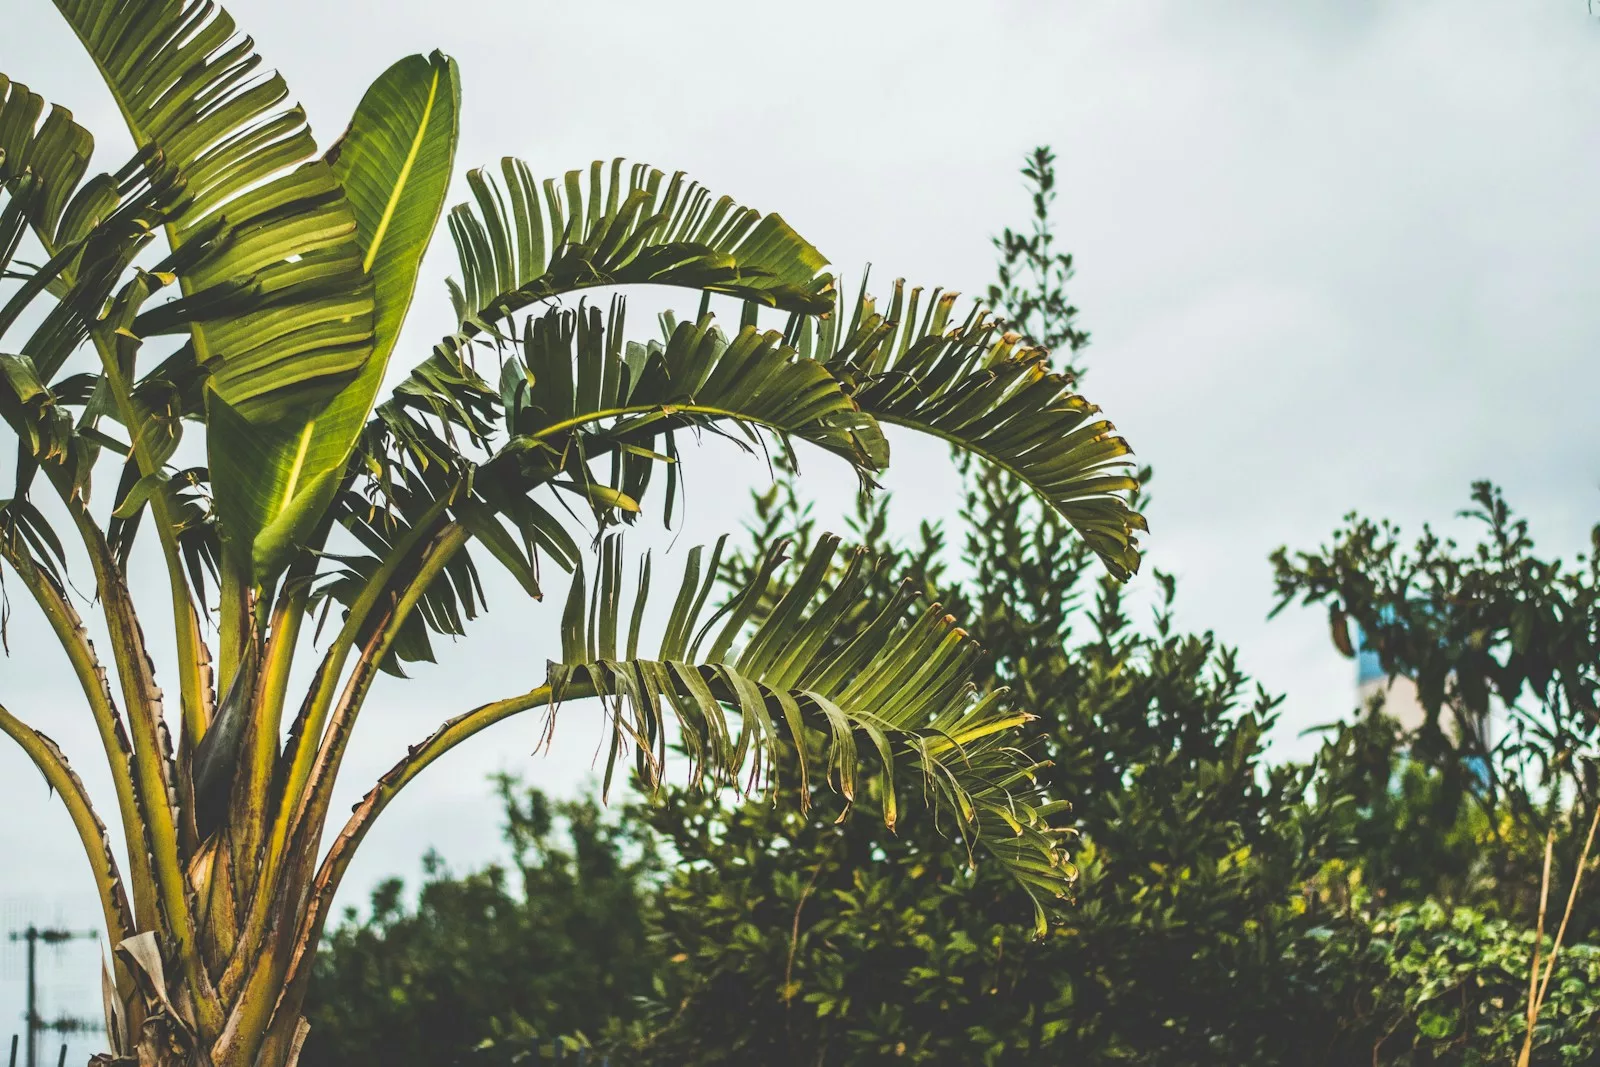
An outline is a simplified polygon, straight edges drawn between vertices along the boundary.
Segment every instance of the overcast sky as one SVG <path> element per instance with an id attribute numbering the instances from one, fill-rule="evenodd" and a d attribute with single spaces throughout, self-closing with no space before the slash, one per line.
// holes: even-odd
<path id="1" fill-rule="evenodd" d="M 1148 559 L 1180 576 L 1180 621 L 1241 646 L 1244 667 L 1287 700 L 1276 751 L 1305 753 L 1297 733 L 1353 706 L 1353 668 L 1330 649 L 1321 615 L 1295 610 L 1271 623 L 1270 550 L 1319 544 L 1350 509 L 1450 529 L 1473 478 L 1499 481 L 1548 551 L 1578 552 L 1600 512 L 1600 424 L 1589 413 L 1600 382 L 1599 215 L 1600 27 L 1581 0 L 1301 0 L 1297 3 L 876 2 L 742 3 L 241 0 L 230 8 L 305 104 L 323 144 L 338 134 L 367 83 L 399 55 L 441 47 L 460 60 L 465 91 L 460 170 L 514 153 L 545 175 L 619 155 L 679 170 L 762 210 L 778 210 L 850 277 L 870 260 L 876 277 L 978 292 L 992 277 L 990 235 L 1028 210 L 1016 166 L 1034 144 L 1051 143 L 1060 156 L 1059 234 L 1079 263 L 1073 297 L 1093 338 L 1085 387 L 1157 472 Z M 462 869 L 497 855 L 497 821 L 484 776 L 514 767 L 559 790 L 582 786 L 595 740 L 575 707 L 553 756 L 532 760 L 533 722 L 488 732 L 410 788 L 372 835 L 344 896 L 353 904 L 384 873 L 412 874 L 428 846 Z M 409 686 L 386 685 L 365 717 L 344 779 L 349 800 L 442 717 L 538 682 L 553 639 L 547 618 L 497 580 L 494 617 Z M 0 919 L 57 918 L 93 926 L 97 912 L 69 820 L 18 751 L 0 748 Z M 69 108 L 100 137 L 99 167 L 119 165 L 130 149 L 107 95 L 64 24 L 43 0 L 8 2 L 0 70 Z M 13 586 L 12 658 L 0 661 L 0 701 L 60 739 L 94 787 L 96 743 L 69 674 Z M 691 544 L 740 521 L 744 489 L 765 477 L 761 464 L 717 452 L 690 459 Z M 955 488 L 943 447 L 895 437 L 897 521 L 951 515 Z M 450 326 L 442 283 L 454 257 L 445 239 L 426 262 L 417 311 L 396 367 Z M 806 465 L 825 516 L 848 505 L 849 478 L 818 458 Z M 19 1007 L 20 953 L 0 944 L 0 1036 Z M 74 964 L 78 1011 L 94 1004 L 88 951 Z"/>

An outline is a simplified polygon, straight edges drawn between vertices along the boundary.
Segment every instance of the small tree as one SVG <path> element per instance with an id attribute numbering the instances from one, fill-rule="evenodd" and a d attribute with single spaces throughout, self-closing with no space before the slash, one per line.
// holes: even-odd
<path id="1" fill-rule="evenodd" d="M 67 804 L 92 868 L 116 960 L 108 995 L 111 1062 L 271 1067 L 294 1062 L 305 1032 L 301 1004 L 333 896 L 355 849 L 394 795 L 453 746 L 511 714 L 597 696 L 611 721 L 606 781 L 626 756 L 646 782 L 656 782 L 669 734 L 686 747 L 691 781 L 714 787 L 750 787 L 791 749 L 802 799 L 824 778 L 849 799 L 862 781 L 917 778 L 946 821 L 1033 894 L 1062 894 L 1071 877 L 1053 815 L 1012 735 L 1027 716 L 967 679 L 980 650 L 938 606 L 916 613 L 896 595 L 846 644 L 828 640 L 875 574 L 871 558 L 851 555 L 835 588 L 821 594 L 839 542 L 823 536 L 781 602 L 760 598 L 787 549 L 774 545 L 743 596 L 703 619 L 719 556 L 691 550 L 660 641 L 642 643 L 651 563 L 629 584 L 620 535 L 662 480 L 671 519 L 684 431 L 813 443 L 869 478 L 889 461 L 883 422 L 931 434 L 1010 472 L 1075 529 L 1118 577 L 1138 566 L 1127 446 L 1034 348 L 978 308 L 957 316 L 955 294 L 896 287 L 884 307 L 865 295 L 842 317 L 823 257 L 783 222 L 641 165 L 601 164 L 540 184 L 520 161 L 467 175 L 474 201 L 449 213 L 462 279 L 450 286 L 458 327 L 378 401 L 453 166 L 459 99 L 456 65 L 441 54 L 406 58 L 377 78 L 342 137 L 319 156 L 304 117 L 225 12 L 202 0 L 59 0 L 56 4 L 102 73 L 139 149 L 121 170 L 85 179 L 93 139 L 66 111 L 0 79 L 0 267 L 10 290 L 1 311 L 0 410 L 17 437 L 18 478 L 1 512 L 0 552 L 62 645 L 104 746 L 126 848 L 126 874 L 90 798 L 54 743 L 5 709 L 0 720 Z M 542 560 L 572 574 L 557 655 L 542 683 L 449 720 L 379 781 L 321 855 L 335 778 L 376 673 L 430 657 L 429 632 L 459 633 L 482 599 L 477 566 L 487 555 L 538 597 Z M 170 593 L 179 712 L 170 722 L 128 576 L 140 530 L 150 529 Z M 626 342 L 623 301 L 566 308 L 557 299 L 587 288 L 649 282 L 703 292 L 695 318 L 664 317 L 661 341 Z M 113 655 L 115 689 L 67 590 L 68 555 L 86 557 Z M 565 500 L 587 508 L 599 554 L 589 581 Z M 343 609 L 325 651 L 311 650 L 304 622 L 335 604 Z M 731 338 L 712 324 L 712 293 L 745 302 Z M 309 691 L 290 705 L 290 671 L 298 654 L 318 655 Z M 758 327 L 761 307 L 788 313 L 782 331 Z M 95 475 L 110 469 L 115 487 L 90 504 Z M 37 264 L 14 258 L 26 234 L 39 246 Z M 498 361 L 497 381 L 479 375 L 481 358 Z M 814 733 L 824 762 L 803 759 Z"/>
<path id="2" fill-rule="evenodd" d="M 1358 638 L 1390 675 L 1412 679 L 1424 717 L 1407 731 L 1372 708 L 1364 721 L 1341 727 L 1330 741 L 1327 764 L 1337 790 L 1353 799 L 1349 830 L 1359 843 L 1361 881 L 1381 900 L 1436 898 L 1535 921 L 1546 837 L 1554 832 L 1557 876 L 1573 869 L 1600 798 L 1600 703 L 1600 555 L 1570 560 L 1539 555 L 1526 520 L 1515 515 L 1497 488 L 1480 481 L 1460 517 L 1473 519 L 1482 535 L 1473 543 L 1459 544 L 1426 527 L 1409 546 L 1396 525 L 1351 515 L 1325 546 L 1313 551 L 1274 554 L 1280 610 L 1295 601 L 1327 605 L 1334 645 L 1353 656 Z M 1579 899 L 1572 934 L 1591 937 L 1600 915 L 1588 894 Z"/>
<path id="3" fill-rule="evenodd" d="M 958 611 L 992 657 L 983 684 L 1010 687 L 1039 719 L 1034 745 L 1049 794 L 1071 800 L 1080 877 L 1074 902 L 1041 940 L 1020 937 L 1026 916 L 998 870 L 970 867 L 941 847 L 936 818 L 907 818 L 891 832 L 871 818 L 836 824 L 833 810 L 751 803 L 732 808 L 682 793 L 637 808 L 679 856 L 656 909 L 665 963 L 651 1018 L 622 1059 L 665 1064 L 972 1064 L 1301 1062 L 1308 1025 L 1303 992 L 1284 957 L 1313 920 L 1303 912 L 1303 888 L 1331 852 L 1327 812 L 1307 797 L 1310 768 L 1265 766 L 1265 744 L 1279 701 L 1250 686 L 1230 649 L 1208 634 L 1185 633 L 1174 622 L 1175 581 L 1161 574 L 1153 626 L 1140 625 L 1122 585 L 1098 574 L 1091 553 L 1002 470 L 969 469 L 957 571 L 948 567 L 944 531 L 930 524 L 907 546 L 887 536 L 889 501 L 863 507 L 853 533 Z M 1059 344 L 1058 358 L 1081 364 L 1087 338 L 1065 293 L 1073 262 L 1055 248 L 1049 212 L 1056 180 L 1052 155 L 1039 148 L 1022 169 L 1034 203 L 1029 227 L 998 237 L 999 279 L 990 298 L 1030 334 Z M 753 549 L 736 555 L 730 585 L 745 587 L 774 543 L 817 536 L 808 512 L 789 479 L 757 499 Z M 862 611 L 835 638 L 872 618 Z M 876 792 L 857 803 L 884 804 Z"/>

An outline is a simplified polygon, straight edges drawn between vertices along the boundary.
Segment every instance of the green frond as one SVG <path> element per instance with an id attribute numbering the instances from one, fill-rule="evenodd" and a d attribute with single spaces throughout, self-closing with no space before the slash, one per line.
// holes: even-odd
<path id="1" fill-rule="evenodd" d="M 57 5 L 100 70 L 138 147 L 156 149 L 184 186 L 185 200 L 163 219 L 175 252 L 196 238 L 212 244 L 181 276 L 185 294 L 244 289 L 252 299 L 252 313 L 201 317 L 193 328 L 200 361 L 208 365 L 215 394 L 252 421 L 269 421 L 296 407 L 323 401 L 362 367 L 371 349 L 373 296 L 365 277 L 353 214 L 329 165 L 313 159 L 317 150 L 301 108 L 287 104 L 288 88 L 276 72 L 263 73 L 251 39 L 236 34 L 232 16 L 207 0 L 147 0 L 136 5 L 112 0 L 58 0 Z"/>
<path id="2" fill-rule="evenodd" d="M 44 384 L 32 359 L 25 355 L 0 355 L 0 414 L 11 426 L 23 447 L 23 454 L 37 461 L 49 461 L 64 457 L 71 447 L 74 430 L 72 414 L 49 387 Z"/>
<path id="3" fill-rule="evenodd" d="M 1064 896 L 1076 876 L 1050 818 L 1065 807 L 1042 796 L 1033 776 L 1039 765 L 1015 744 L 1027 715 L 1007 708 L 1004 691 L 982 696 L 971 679 L 982 650 L 937 603 L 916 610 L 917 593 L 905 584 L 856 637 L 842 643 L 829 641 L 843 617 L 865 592 L 874 562 L 859 550 L 837 568 L 838 538 L 827 534 L 804 562 L 784 597 L 757 617 L 759 603 L 788 546 L 774 546 L 752 582 L 715 616 L 703 618 L 722 545 L 702 569 L 702 551 L 691 551 L 674 605 L 655 654 L 640 656 L 645 602 L 651 589 L 649 560 L 644 560 L 629 606 L 618 537 L 604 542 L 593 583 L 577 571 L 562 623 L 562 661 L 550 664 L 550 687 L 557 702 L 567 690 L 596 692 L 611 708 L 613 728 L 605 779 L 609 784 L 620 756 L 631 749 L 646 781 L 660 778 L 671 733 L 689 757 L 691 781 L 739 789 L 769 780 L 783 747 L 797 756 L 802 798 L 818 772 L 849 801 L 870 776 L 890 827 L 897 819 L 897 783 L 920 782 L 923 797 L 974 846 L 988 850 L 1034 898 L 1041 927 L 1045 920 L 1039 896 Z M 808 769 L 806 736 L 814 731 L 825 739 L 826 767 Z"/>
<path id="4" fill-rule="evenodd" d="M 498 396 L 453 352 L 440 348 L 377 409 L 352 465 L 353 505 L 346 510 L 345 525 L 370 523 L 362 508 L 382 516 L 377 524 L 407 528 L 418 519 L 413 501 L 435 500 L 440 478 L 451 473 L 472 486 L 450 512 L 535 597 L 541 556 L 570 571 L 579 558 L 574 536 L 533 494 L 545 487 L 576 495 L 602 525 L 636 518 L 658 468 L 664 468 L 667 485 L 663 514 L 669 520 L 680 480 L 681 431 L 718 433 L 748 449 L 761 445 L 761 434 L 806 440 L 845 459 L 864 475 L 883 467 L 888 449 L 875 422 L 860 411 L 825 366 L 783 345 L 780 334 L 747 326 L 730 340 L 707 316 L 695 323 L 666 319 L 666 340 L 643 343 L 624 341 L 624 302 L 616 297 L 604 313 L 596 306 L 556 307 L 528 318 L 501 369 Z M 375 572 L 378 556 L 346 561 L 339 600 L 348 600 L 361 574 Z M 398 651 L 399 659 L 428 658 L 421 630 Z M 471 611 L 440 611 L 428 617 L 442 621 L 447 634 Z M 486 450 L 482 463 L 467 464 L 462 447 L 470 442 Z"/>
<path id="5" fill-rule="evenodd" d="M 175 174 L 153 152 L 141 152 L 115 175 L 103 174 L 82 183 L 93 148 L 93 137 L 62 107 L 52 106 L 46 114 L 44 101 L 25 86 L 0 76 L 0 279 L 20 283 L 0 301 L 0 349 L 26 361 L 37 386 L 50 386 L 69 356 L 86 339 L 91 324 L 103 317 L 109 299 L 149 240 L 151 227 L 183 197 Z M 42 263 L 26 264 L 14 259 L 30 229 L 45 254 Z M 31 333 L 21 342 L 3 340 L 14 326 L 31 323 Z M 44 444 L 32 440 L 33 434 L 20 431 L 36 449 Z M 41 313 L 36 305 L 48 296 L 50 305 Z M 156 270 L 170 269 L 170 258 Z"/>
<path id="6" fill-rule="evenodd" d="M 62 542 L 46 516 L 25 498 L 0 499 L 0 538 L 15 546 L 16 551 L 27 557 L 57 590 L 64 593 L 68 587 L 65 578 L 67 560 Z"/>
<path id="7" fill-rule="evenodd" d="M 362 274 L 354 219 L 329 166 L 302 162 L 316 153 L 310 131 L 299 108 L 283 106 L 288 90 L 276 73 L 254 77 L 261 62 L 248 38 L 236 36 L 231 16 L 209 3 L 162 0 L 131 6 L 106 0 L 62 0 L 57 5 L 99 67 L 138 145 L 157 149 L 184 184 L 186 199 L 165 219 L 175 251 L 221 222 L 228 236 L 190 267 L 181 280 L 191 295 L 218 286 L 247 287 L 258 300 L 255 313 L 203 321 L 195 333 L 202 360 L 212 362 L 212 386 L 225 401 L 258 419 L 282 413 L 291 397 L 302 403 L 316 399 L 362 366 L 370 346 L 372 296 Z"/>
<path id="8" fill-rule="evenodd" d="M 315 421 L 314 435 L 333 444 L 327 466 L 308 472 L 326 485 L 329 495 L 344 478 L 346 463 L 363 433 L 410 306 L 421 261 L 437 226 L 450 180 L 459 128 L 460 84 L 455 62 L 437 51 L 430 56 L 412 55 L 391 66 L 368 88 L 347 130 L 326 155 L 355 213 L 365 269 L 374 281 L 376 303 L 375 350 L 355 381 L 344 387 Z M 293 547 L 293 540 L 262 546 L 257 557 L 267 557 Z"/>
<path id="9" fill-rule="evenodd" d="M 594 162 L 587 172 L 572 170 L 561 180 L 536 181 L 525 163 L 509 157 L 502 161 L 500 182 L 480 169 L 468 173 L 475 201 L 452 208 L 448 222 L 458 252 L 462 281 L 451 286 L 462 338 L 490 331 L 510 313 L 542 299 L 593 286 L 648 283 L 686 287 L 727 294 L 783 310 L 825 313 L 833 307 L 832 279 L 824 257 L 777 216 L 738 206 L 727 196 L 716 198 L 681 172 L 670 176 L 642 164 Z"/>
<path id="10" fill-rule="evenodd" d="M 805 440 L 842 457 L 864 473 L 884 466 L 888 449 L 874 421 L 860 411 L 826 367 L 782 344 L 781 335 L 746 326 L 730 339 L 706 316 L 694 323 L 666 319 L 666 341 L 624 342 L 624 303 L 614 299 L 606 315 L 591 305 L 575 311 L 558 307 L 528 319 L 514 357 L 503 364 L 500 385 L 507 442 L 491 470 L 513 464 L 520 478 L 535 484 L 564 474 L 567 484 L 597 502 L 602 513 L 619 505 L 635 512 L 656 466 L 667 466 L 670 501 L 676 482 L 677 432 L 685 429 L 740 434 L 754 444 L 758 430 Z M 591 474 L 590 462 L 609 455 L 613 460 L 608 481 Z"/>
<path id="11" fill-rule="evenodd" d="M 325 553 L 331 565 L 308 603 L 327 612 L 335 602 L 348 609 L 372 585 L 386 561 L 401 560 L 400 578 L 408 578 L 432 519 L 444 514 L 440 503 L 453 492 L 449 472 L 432 472 L 434 476 L 422 476 L 403 470 L 384 498 L 374 502 L 348 491 L 337 503 L 335 515 L 364 551 L 357 553 Z M 420 598 L 417 610 L 405 619 L 390 653 L 380 665 L 386 672 L 403 677 L 404 662 L 434 662 L 430 632 L 454 636 L 464 635 L 466 622 L 476 617 L 485 597 L 477 568 L 469 551 L 458 552 Z M 381 621 L 374 618 L 355 639 L 362 646 Z"/>
<path id="12" fill-rule="evenodd" d="M 827 363 L 862 410 L 881 421 L 929 433 L 1020 478 L 1079 533 L 1116 577 L 1125 579 L 1137 570 L 1140 559 L 1135 532 L 1146 529 L 1145 520 L 1128 503 L 1138 487 L 1130 447 L 1095 405 L 1073 392 L 1071 379 L 1050 369 L 1047 350 L 1032 346 L 979 304 L 960 321 L 952 318 L 958 294 L 907 288 L 898 281 L 888 308 L 880 310 L 864 286 L 849 320 L 792 318 L 787 335 L 799 350 Z"/>

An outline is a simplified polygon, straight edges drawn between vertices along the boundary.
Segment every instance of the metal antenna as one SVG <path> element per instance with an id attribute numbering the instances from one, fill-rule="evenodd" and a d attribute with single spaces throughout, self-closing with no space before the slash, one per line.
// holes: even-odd
<path id="1" fill-rule="evenodd" d="M 39 1014 L 37 991 L 37 950 L 40 943 L 55 946 L 78 940 L 98 938 L 98 932 L 93 930 L 79 932 L 56 928 L 41 929 L 30 924 L 25 930 L 10 932 L 9 939 L 13 942 L 25 942 L 27 947 L 26 974 L 26 1050 L 25 1067 L 38 1067 L 38 1039 L 41 1032 L 49 1030 L 65 1033 L 92 1028 L 93 1024 L 82 1020 L 64 1017 L 47 1023 Z M 16 1043 L 14 1038 L 12 1048 L 12 1065 L 15 1065 Z"/>

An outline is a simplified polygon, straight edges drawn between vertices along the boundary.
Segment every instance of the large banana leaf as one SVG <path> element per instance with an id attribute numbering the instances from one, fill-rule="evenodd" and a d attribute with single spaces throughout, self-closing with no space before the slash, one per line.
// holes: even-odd
<path id="1" fill-rule="evenodd" d="M 436 51 L 428 56 L 412 55 L 393 65 L 373 83 L 363 98 L 347 131 L 325 154 L 354 211 L 363 255 L 363 267 L 373 278 L 376 303 L 376 352 L 352 387 L 343 391 L 333 409 L 348 408 L 359 423 L 368 416 L 413 296 L 420 264 L 442 212 L 452 171 L 459 130 L 460 83 L 455 61 Z"/>
<path id="2" fill-rule="evenodd" d="M 376 304 L 374 350 L 356 377 L 309 420 L 285 419 L 264 428 L 213 402 L 212 452 L 219 493 L 225 527 L 240 522 L 231 516 L 243 511 L 247 528 L 255 531 L 252 562 L 258 582 L 275 574 L 328 508 L 372 406 L 413 296 L 421 260 L 441 213 L 453 163 L 458 128 L 459 78 L 454 62 L 438 52 L 405 58 L 378 77 L 363 98 L 347 131 L 326 154 L 354 212 L 364 268 L 373 281 Z M 268 476 L 236 483 L 223 475 L 248 473 L 252 468 Z"/>
<path id="3" fill-rule="evenodd" d="M 583 171 L 568 171 L 563 181 L 536 182 L 526 164 L 510 157 L 502 161 L 503 186 L 480 169 L 468 173 L 475 204 L 453 207 L 449 221 L 464 279 L 451 287 L 462 338 L 490 329 L 511 312 L 543 299 L 590 286 L 653 283 L 731 294 L 765 306 L 822 314 L 833 307 L 832 277 L 822 271 L 828 261 L 778 216 L 738 206 L 728 197 L 717 198 L 679 172 L 670 178 L 642 164 L 593 162 L 585 184 Z"/>
<path id="4" fill-rule="evenodd" d="M 823 536 L 784 596 L 757 619 L 758 607 L 787 546 L 773 546 L 752 583 L 725 608 L 726 618 L 701 621 L 717 569 L 717 552 L 703 569 L 700 550 L 692 550 L 664 633 L 654 655 L 640 656 L 641 634 L 651 582 L 648 558 L 641 569 L 631 607 L 626 602 L 619 538 L 606 541 L 592 586 L 577 572 L 563 619 L 562 661 L 549 667 L 553 697 L 592 690 L 610 703 L 613 727 L 605 780 L 610 783 L 619 755 L 632 749 L 640 772 L 650 781 L 663 769 L 670 726 L 689 757 L 691 777 L 715 787 L 760 781 L 776 767 L 780 746 L 797 756 L 802 798 L 810 795 L 806 735 L 815 730 L 825 737 L 826 777 L 847 800 L 855 797 L 868 768 L 890 827 L 898 817 L 896 772 L 920 784 L 925 798 L 969 840 L 992 853 L 1034 898 L 1042 933 L 1044 915 L 1038 895 L 1065 895 L 1075 875 L 1049 819 L 1067 806 L 1044 798 L 1032 778 L 1038 764 L 1015 746 L 1016 731 L 1029 717 L 1006 707 L 1004 691 L 981 696 L 971 678 L 982 651 L 937 603 L 915 611 L 916 592 L 905 586 L 853 640 L 832 642 L 836 627 L 867 590 L 872 561 L 857 551 L 840 571 L 835 562 L 839 540 Z"/>
<path id="5" fill-rule="evenodd" d="M 140 0 L 58 0 L 57 4 L 104 77 L 137 145 L 155 147 L 183 181 L 188 199 L 165 218 L 175 250 L 221 221 L 230 237 L 184 272 L 184 290 L 192 294 L 215 286 L 244 287 L 255 299 L 256 311 L 195 324 L 195 342 L 218 396 L 253 421 L 264 421 L 327 396 L 364 365 L 371 346 L 372 289 L 363 277 L 355 220 L 329 165 L 313 160 L 315 145 L 301 109 L 283 106 L 288 90 L 276 72 L 254 77 L 262 64 L 249 39 L 236 35 L 232 17 L 206 0 Z"/>
<path id="6" fill-rule="evenodd" d="M 880 420 L 932 434 L 1017 476 L 1073 526 L 1117 578 L 1126 578 L 1138 569 L 1140 558 L 1134 531 L 1146 529 L 1144 519 L 1128 503 L 1137 486 L 1129 447 L 1094 405 L 1073 392 L 1071 379 L 1050 369 L 1047 350 L 1029 345 L 979 305 L 953 328 L 950 317 L 958 294 L 907 290 L 897 281 L 889 307 L 881 312 L 863 287 L 850 321 L 794 317 L 787 332 L 800 351 L 825 361 L 863 411 Z"/>

